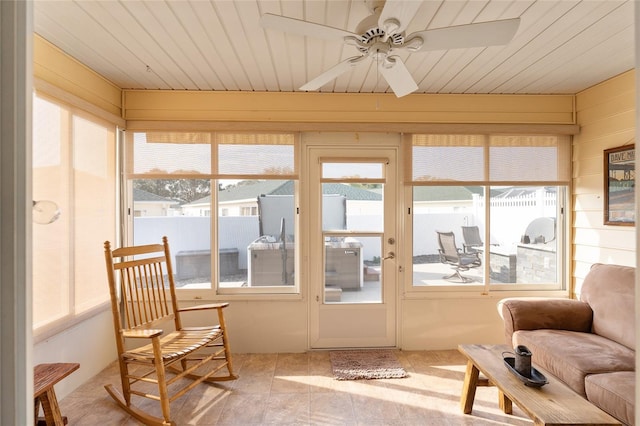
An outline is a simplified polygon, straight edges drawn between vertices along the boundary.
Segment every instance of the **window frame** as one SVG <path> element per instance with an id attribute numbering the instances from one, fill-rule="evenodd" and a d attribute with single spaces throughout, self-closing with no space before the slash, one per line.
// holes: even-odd
<path id="1" fill-rule="evenodd" d="M 217 271 L 212 273 L 210 287 L 206 288 L 176 288 L 176 294 L 179 300 L 218 300 L 223 298 L 227 300 L 248 300 L 301 299 L 302 295 L 299 276 L 300 266 L 299 256 L 300 246 L 299 237 L 295 241 L 295 258 L 294 262 L 295 282 L 293 286 L 261 286 L 234 288 L 222 287 L 219 277 L 219 244 L 218 237 L 219 215 L 218 191 L 214 190 L 221 180 L 291 180 L 294 184 L 294 204 L 299 207 L 300 138 L 298 133 L 261 131 L 247 132 L 185 131 L 184 133 L 210 134 L 211 158 L 211 173 L 199 173 L 195 174 L 183 173 L 170 174 L 147 173 L 133 173 L 133 141 L 135 133 L 162 132 L 151 129 L 136 129 L 126 134 L 125 150 L 126 156 L 123 178 L 126 182 L 127 193 L 125 199 L 128 207 L 127 211 L 133 211 L 132 182 L 136 179 L 210 179 L 212 191 L 209 217 L 210 223 L 211 271 Z M 293 151 L 293 171 L 277 174 L 267 174 L 243 173 L 227 174 L 219 173 L 217 145 L 229 144 L 225 137 L 244 136 L 250 139 L 256 136 L 273 135 L 291 137 Z M 129 215 L 125 232 L 128 243 L 133 245 L 134 233 L 133 218 Z M 299 236 L 299 214 L 295 213 L 295 233 Z M 177 130 L 171 130 L 170 133 L 182 133 Z"/>
<path id="2" fill-rule="evenodd" d="M 76 199 L 78 190 L 75 181 L 80 173 L 87 172 L 76 165 L 75 146 L 82 142 L 76 139 L 76 119 L 84 120 L 105 130 L 105 147 L 113 156 L 105 160 L 106 181 L 111 185 L 110 190 L 114 197 L 111 203 L 107 203 L 106 212 L 113 222 L 113 226 L 104 228 L 106 240 L 117 241 L 118 217 L 117 211 L 118 193 L 116 180 L 118 165 L 119 150 L 122 131 L 117 123 L 109 119 L 78 107 L 46 92 L 35 90 L 33 94 L 35 105 L 36 97 L 55 105 L 63 111 L 60 133 L 63 138 L 60 142 L 66 144 L 60 147 L 64 168 L 61 172 L 67 191 L 64 202 L 58 203 L 63 215 L 62 221 L 68 221 L 61 237 L 67 239 L 66 261 L 62 268 L 66 270 L 68 308 L 65 312 L 38 326 L 34 322 L 33 329 L 34 342 L 40 342 L 64 330 L 74 326 L 110 308 L 109 290 L 105 286 L 97 301 L 93 301 L 85 307 L 82 300 L 77 301 L 77 288 L 85 281 L 78 277 L 80 263 L 79 258 L 86 259 L 90 255 L 92 263 L 103 265 L 104 261 L 100 250 L 87 254 L 77 236 L 85 232 L 79 228 L 76 219 L 77 208 Z M 94 287 L 100 286 L 102 281 L 99 275 L 95 277 Z M 35 256 L 38 242 L 33 241 L 34 262 L 38 262 Z M 38 309 L 35 298 L 33 299 L 34 311 Z M 34 107 L 34 123 L 38 118 Z M 46 226 L 58 226 L 55 222 Z M 37 291 L 35 280 L 34 276 L 34 291 Z M 101 190 L 101 198 L 105 195 Z M 34 178 L 33 184 L 37 185 Z"/>
<path id="3" fill-rule="evenodd" d="M 556 186 L 565 187 L 563 199 L 558 198 L 559 212 L 558 217 L 563 229 L 558 231 L 563 243 L 558 255 L 558 262 L 560 266 L 558 284 L 542 290 L 539 285 L 532 290 L 524 289 L 501 288 L 490 284 L 490 280 L 485 280 L 483 288 L 471 290 L 470 294 L 479 294 L 483 296 L 499 294 L 503 297 L 510 293 L 521 295 L 527 292 L 537 295 L 564 296 L 568 294 L 569 281 L 568 272 L 568 235 L 569 229 L 567 208 L 569 199 L 571 180 L 555 182 Z M 283 286 L 245 289 L 220 288 L 217 278 L 209 289 L 188 289 L 178 290 L 182 299 L 219 299 L 223 297 L 229 299 L 263 298 L 270 300 L 294 298 L 302 298 L 302 292 L 299 276 L 300 266 L 299 252 L 301 235 L 298 231 L 300 216 L 296 214 L 296 259 L 296 284 L 293 292 Z M 404 182 L 397 188 L 404 191 L 404 202 L 408 207 L 413 205 L 412 188 L 417 185 L 465 185 L 482 186 L 488 188 L 497 185 L 554 185 L 554 182 L 544 181 L 539 182 L 509 181 L 492 182 L 489 178 L 476 181 L 426 181 L 416 182 L 412 181 L 412 146 L 411 137 L 416 134 L 405 134 L 405 157 L 406 162 Z M 289 133 L 295 136 L 294 148 L 295 170 L 291 175 L 265 176 L 247 175 L 243 174 L 222 176 L 215 173 L 216 165 L 217 151 L 212 148 L 212 173 L 208 175 L 197 174 L 192 176 L 182 174 L 173 178 L 212 178 L 212 187 L 217 187 L 217 178 L 226 179 L 268 178 L 279 179 L 291 178 L 295 183 L 296 204 L 300 205 L 300 152 L 301 146 L 299 133 Z M 419 297 L 429 294 L 436 294 L 440 297 L 469 291 L 459 286 L 429 286 L 419 287 L 413 286 L 410 274 L 405 274 L 403 289 L 404 293 L 408 298 Z M 565 159 L 570 151 L 570 136 L 560 134 L 551 136 L 567 139 L 559 144 L 558 153 Z M 404 271 L 412 271 L 412 244 L 410 240 L 404 244 L 405 262 Z M 485 176 L 489 176 L 490 166 L 489 162 L 490 134 L 483 134 L 486 141 L 483 146 L 485 154 L 484 165 Z M 215 241 L 218 224 L 218 214 L 211 216 L 211 244 L 218 254 L 218 241 Z M 405 235 L 413 235 L 413 224 L 410 218 L 404 221 Z M 133 178 L 154 178 L 148 174 L 126 176 L 127 181 Z M 212 256 L 212 267 L 217 271 L 217 256 Z M 211 209 L 218 210 L 217 198 Z M 558 159 L 558 168 L 567 165 Z M 491 214 L 487 213 L 485 220 L 489 223 Z M 142 132 L 146 130 L 137 128 L 134 132 Z M 250 132 L 254 133 L 270 133 L 268 132 Z M 277 289 L 286 290 L 280 293 Z"/>
<path id="4" fill-rule="evenodd" d="M 571 137 L 566 135 L 543 135 L 558 137 L 557 156 L 558 179 L 551 181 L 492 181 L 490 177 L 491 157 L 490 159 L 491 134 L 477 135 L 485 137 L 484 146 L 484 180 L 413 180 L 413 139 L 417 134 L 405 135 L 406 156 L 405 179 L 405 206 L 411 206 L 406 209 L 405 234 L 410 236 L 404 244 L 405 264 L 404 295 L 408 298 L 438 298 L 458 297 L 462 294 L 472 297 L 491 297 L 500 298 L 514 296 L 567 297 L 569 293 L 569 220 L 568 209 L 570 201 L 571 187 L 570 157 Z M 485 195 L 484 210 L 485 234 L 483 238 L 486 248 L 491 228 L 491 209 L 490 196 L 492 187 L 501 186 L 553 186 L 559 188 L 557 195 L 556 218 L 558 242 L 556 255 L 558 261 L 558 283 L 534 284 L 524 284 L 509 283 L 501 284 L 491 283 L 489 276 L 490 267 L 486 261 L 486 250 L 483 253 L 483 282 L 472 286 L 451 284 L 416 286 L 413 281 L 413 240 L 414 236 L 413 221 L 413 188 L 418 186 L 434 187 L 439 186 L 475 186 L 483 188 Z M 563 169 L 563 164 L 568 164 L 569 171 Z M 514 134 L 513 136 L 531 136 Z"/>

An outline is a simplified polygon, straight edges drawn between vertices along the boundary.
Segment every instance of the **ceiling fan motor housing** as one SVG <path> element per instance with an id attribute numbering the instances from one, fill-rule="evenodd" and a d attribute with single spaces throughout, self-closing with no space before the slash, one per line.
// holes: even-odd
<path id="1" fill-rule="evenodd" d="M 388 34 L 387 31 L 379 26 L 379 19 L 382 8 L 378 7 L 373 14 L 368 16 L 361 21 L 356 28 L 355 33 L 361 36 L 360 37 L 365 46 L 359 46 L 358 48 L 361 52 L 366 53 L 371 45 L 380 41 L 382 41 L 389 44 L 389 48 L 402 45 L 404 42 L 404 33 L 396 33 Z M 398 27 L 391 21 L 389 27 L 392 31 Z"/>

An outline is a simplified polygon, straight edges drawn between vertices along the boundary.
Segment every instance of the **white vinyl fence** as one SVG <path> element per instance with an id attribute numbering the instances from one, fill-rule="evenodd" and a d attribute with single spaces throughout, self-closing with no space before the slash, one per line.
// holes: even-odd
<path id="1" fill-rule="evenodd" d="M 517 244 L 531 221 L 539 217 L 556 217 L 556 194 L 539 191 L 531 195 L 501 199 L 492 199 L 491 212 L 494 225 L 491 229 L 491 243 L 507 247 Z M 211 243 L 210 217 L 172 216 L 174 217 L 138 217 L 134 219 L 135 244 L 146 244 L 159 242 L 164 234 L 168 236 L 173 256 L 181 251 L 194 250 L 210 250 Z M 484 202 L 479 197 L 474 200 L 472 207 L 464 212 L 413 214 L 413 256 L 438 253 L 436 231 L 451 231 L 455 233 L 458 246 L 462 246 L 462 226 L 477 225 L 484 234 L 485 223 L 478 219 L 483 217 Z M 226 216 L 219 218 L 219 248 L 224 249 L 238 249 L 238 269 L 247 269 L 247 247 L 259 237 L 259 225 L 257 216 Z M 375 215 L 367 215 L 347 216 L 347 227 L 353 231 L 381 229 L 382 217 Z M 363 250 L 363 260 L 369 260 L 380 254 L 379 247 L 368 247 L 364 245 Z M 397 244 L 403 244 L 404 235 L 396 236 Z"/>
<path id="2" fill-rule="evenodd" d="M 176 264 L 175 255 L 183 251 L 202 250 L 211 250 L 211 217 L 174 216 L 172 217 L 138 217 L 134 219 L 134 245 L 157 243 L 161 241 L 162 236 L 168 236 L 174 266 Z M 235 216 L 233 217 L 219 217 L 219 246 L 223 249 L 238 249 L 238 269 L 247 269 L 247 246 L 259 237 L 258 216 Z"/>

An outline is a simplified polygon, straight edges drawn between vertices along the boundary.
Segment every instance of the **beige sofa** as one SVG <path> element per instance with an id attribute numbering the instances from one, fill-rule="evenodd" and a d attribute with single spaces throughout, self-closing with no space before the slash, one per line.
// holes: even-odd
<path id="1" fill-rule="evenodd" d="M 498 304 L 504 323 L 507 342 L 513 346 L 524 345 L 531 351 L 533 364 L 551 373 L 594 404 L 627 425 L 634 425 L 635 406 L 635 268 L 605 264 L 594 264 L 585 278 L 580 295 L 580 300 L 519 298 L 505 299 Z"/>

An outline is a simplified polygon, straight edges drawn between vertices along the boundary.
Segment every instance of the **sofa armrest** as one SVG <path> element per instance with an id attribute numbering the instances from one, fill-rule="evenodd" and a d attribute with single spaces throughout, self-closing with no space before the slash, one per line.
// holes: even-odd
<path id="1" fill-rule="evenodd" d="M 593 313 L 589 305 L 581 301 L 572 299 L 538 298 L 511 298 L 502 300 L 498 304 L 498 309 L 504 321 L 505 336 L 507 344 L 512 345 L 512 336 L 515 331 L 521 330 L 554 329 L 584 332 L 591 332 Z"/>

